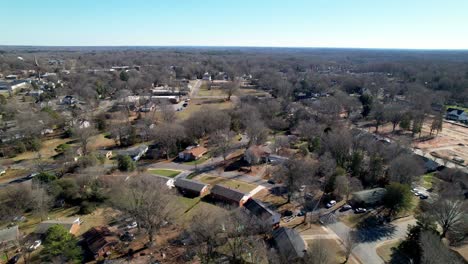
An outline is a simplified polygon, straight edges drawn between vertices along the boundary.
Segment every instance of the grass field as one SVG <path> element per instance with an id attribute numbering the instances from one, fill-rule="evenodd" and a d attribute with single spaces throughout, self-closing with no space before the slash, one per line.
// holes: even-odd
<path id="1" fill-rule="evenodd" d="M 198 165 L 202 164 L 207 161 L 207 160 L 211 158 L 210 157 L 209 155 L 206 155 L 197 160 L 187 161 L 189 162 L 185 162 L 182 164 L 189 165 Z"/>
<path id="2" fill-rule="evenodd" d="M 42 146 L 40 150 L 39 151 L 40 154 L 42 159 L 48 159 L 52 157 L 57 154 L 58 154 L 55 150 L 55 149 L 58 145 L 66 143 L 72 140 L 70 139 L 52 139 L 50 140 L 46 140 L 42 142 Z M 39 156 L 37 152 L 25 152 L 20 154 L 12 159 L 14 161 L 28 160 L 35 159 Z"/>
<path id="3" fill-rule="evenodd" d="M 205 174 L 201 175 L 194 178 L 206 184 L 214 185 L 218 184 L 234 189 L 238 190 L 245 193 L 249 192 L 257 187 L 251 184 L 240 181 L 228 179 L 221 177 Z"/>
<path id="4" fill-rule="evenodd" d="M 207 109 L 205 108 L 213 109 L 214 111 L 218 110 L 229 109 L 233 107 L 233 106 L 232 102 L 228 101 L 224 101 L 223 99 L 192 99 L 189 104 L 186 108 L 185 110 L 177 112 L 176 113 L 177 118 L 182 119 L 186 119 L 192 115 L 193 114 L 201 110 L 202 109 Z"/>
<path id="5" fill-rule="evenodd" d="M 148 170 L 150 173 L 167 177 L 172 178 L 173 178 L 181 173 L 182 172 L 177 170 L 163 169 L 152 169 Z"/>
<path id="6" fill-rule="evenodd" d="M 5 174 L 1 175 L 0 176 L 0 183 L 7 182 L 11 180 L 19 177 L 26 176 L 27 172 L 27 171 L 20 169 L 8 169 Z"/>
<path id="7" fill-rule="evenodd" d="M 435 184 L 440 180 L 436 177 L 434 177 L 434 173 L 430 173 L 423 175 L 422 179 L 422 183 L 421 184 L 424 188 L 428 189 L 432 188 L 434 184 Z"/>

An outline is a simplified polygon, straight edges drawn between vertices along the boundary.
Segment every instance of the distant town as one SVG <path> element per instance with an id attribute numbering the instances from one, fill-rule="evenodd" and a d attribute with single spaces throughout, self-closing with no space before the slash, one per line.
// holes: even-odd
<path id="1" fill-rule="evenodd" d="M 468 259 L 466 239 L 468 232 L 468 52 L 405 51 L 401 50 L 262 48 L 52 47 L 0 46 L 0 263 L 356 263 L 466 263 Z"/>

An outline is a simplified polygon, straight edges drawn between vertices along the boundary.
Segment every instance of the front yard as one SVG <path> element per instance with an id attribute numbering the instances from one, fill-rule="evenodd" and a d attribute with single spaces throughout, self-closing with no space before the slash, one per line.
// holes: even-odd
<path id="1" fill-rule="evenodd" d="M 251 191 L 256 188 L 256 186 L 252 184 L 247 183 L 240 181 L 225 178 L 207 174 L 202 174 L 198 176 L 194 178 L 194 179 L 204 183 L 207 184 L 214 185 L 219 184 L 229 188 L 237 190 L 241 192 L 247 193 Z"/>
<path id="2" fill-rule="evenodd" d="M 180 174 L 182 172 L 177 170 L 163 169 L 149 169 L 148 172 L 150 172 L 152 174 L 163 176 L 171 178 L 173 178 Z"/>

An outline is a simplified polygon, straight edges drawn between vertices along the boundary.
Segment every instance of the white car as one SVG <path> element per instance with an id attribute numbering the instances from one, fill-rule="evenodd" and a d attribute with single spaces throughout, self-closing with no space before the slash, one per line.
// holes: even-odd
<path id="1" fill-rule="evenodd" d="M 299 189 L 300 192 L 304 192 L 305 188 L 306 190 L 306 185 L 302 185 Z"/>
<path id="2" fill-rule="evenodd" d="M 326 204 L 326 208 L 329 208 L 333 207 L 336 203 L 336 201 L 335 200 L 331 200 L 330 202 Z"/>
<path id="3" fill-rule="evenodd" d="M 138 227 L 138 225 L 136 221 L 132 222 L 132 223 L 127 225 L 126 228 L 129 229 L 133 229 L 137 227 Z"/>
<path id="4" fill-rule="evenodd" d="M 36 240 L 30 247 L 29 245 L 29 250 L 30 250 L 32 251 L 37 249 L 42 243 L 42 241 L 40 240 Z"/>

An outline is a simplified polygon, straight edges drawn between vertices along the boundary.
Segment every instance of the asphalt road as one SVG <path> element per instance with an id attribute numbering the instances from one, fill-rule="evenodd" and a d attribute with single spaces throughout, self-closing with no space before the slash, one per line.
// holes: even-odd
<path id="1" fill-rule="evenodd" d="M 377 255 L 376 249 L 382 242 L 395 239 L 402 239 L 406 237 L 408 225 L 414 225 L 417 221 L 413 218 L 398 220 L 388 225 L 381 225 L 375 229 L 367 228 L 363 234 L 359 236 L 361 241 L 359 243 L 353 250 L 353 254 L 361 260 L 365 264 L 382 264 L 385 262 Z M 326 225 L 327 228 L 337 235 L 340 239 L 344 240 L 352 230 L 342 222 L 334 222 Z"/>

